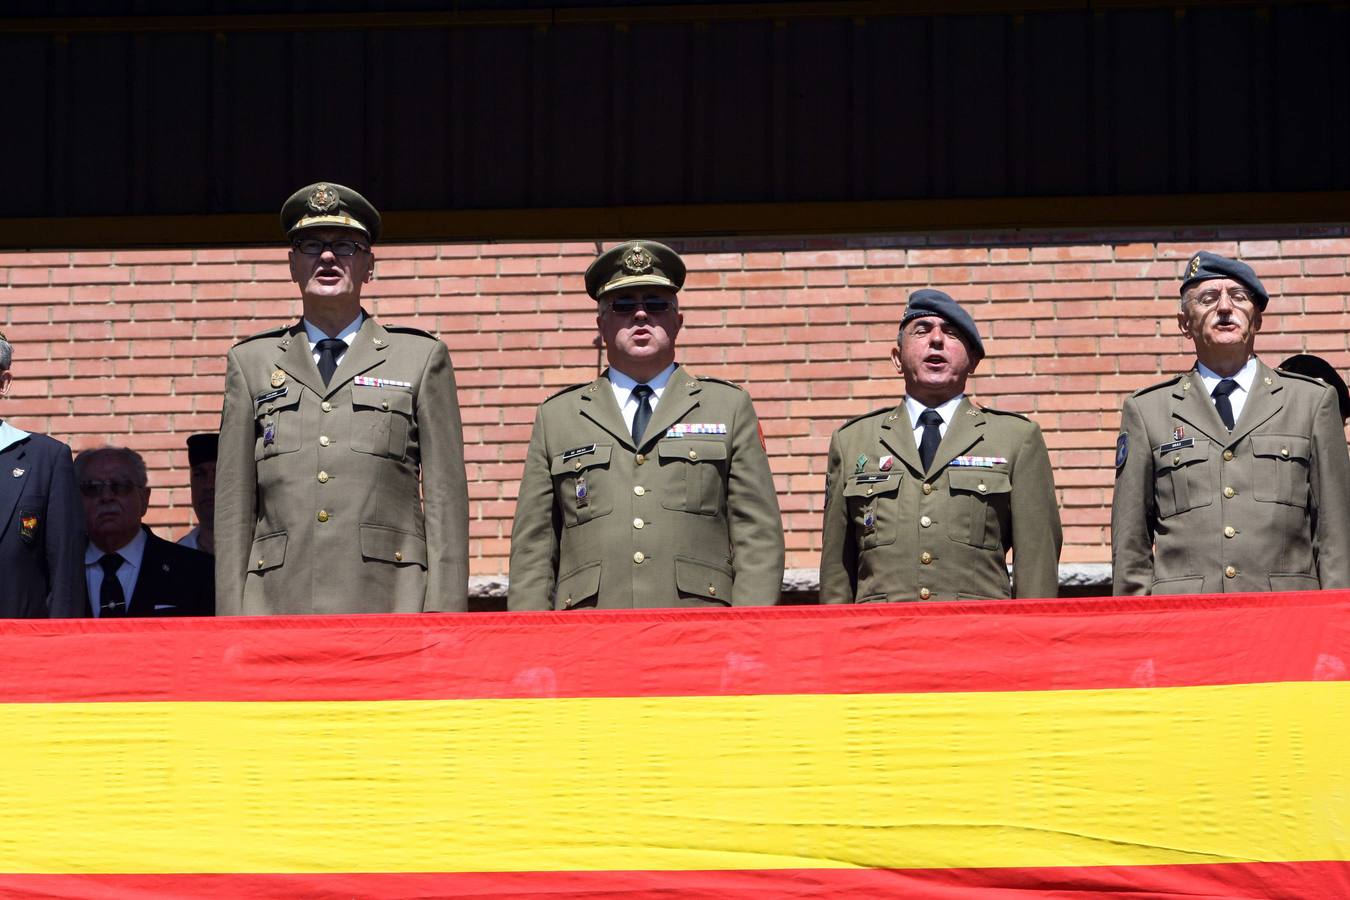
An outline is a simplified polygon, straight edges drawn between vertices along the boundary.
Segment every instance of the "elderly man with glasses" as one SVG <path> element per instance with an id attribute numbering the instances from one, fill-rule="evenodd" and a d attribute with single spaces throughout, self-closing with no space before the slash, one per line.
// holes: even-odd
<path id="1" fill-rule="evenodd" d="M 282 207 L 282 228 L 291 240 L 290 272 L 301 293 L 302 320 L 245 340 L 229 351 L 216 471 L 215 536 L 218 609 L 221 614 L 324 614 L 454 611 L 467 609 L 468 507 L 460 414 L 452 365 L 446 345 L 424 330 L 380 324 L 361 307 L 362 288 L 373 276 L 381 219 L 374 207 L 355 190 L 333 183 L 318 183 L 298 190 Z"/>
<path id="2" fill-rule="evenodd" d="M 87 613 L 98 618 L 208 616 L 214 614 L 213 568 L 210 555 L 158 538 L 142 521 L 148 508 L 151 491 L 143 458 L 131 449 L 110 446 L 81 452 L 74 460 L 89 541 L 84 554 L 86 584 L 90 603 Z"/>
<path id="3" fill-rule="evenodd" d="M 759 424 L 748 393 L 727 381 L 692 374 L 676 362 L 676 341 L 684 320 L 676 297 L 685 280 L 685 265 L 675 250 L 654 241 L 628 241 L 601 254 L 585 272 L 586 291 L 598 302 L 597 324 L 610 367 L 594 381 L 571 386 L 545 400 L 538 410 L 519 488 L 511 545 L 508 605 L 513 610 L 656 607 L 705 607 L 773 604 L 779 598 L 784 562 L 784 540 L 778 503 Z"/>
<path id="4" fill-rule="evenodd" d="M 84 542 L 82 515 L 69 446 L 42 434 L 30 433 L 0 417 L 0 618 L 78 617 L 84 615 L 86 604 L 82 562 Z M 0 333 L 0 399 L 8 396 L 12 383 L 13 346 Z"/>
<path id="5" fill-rule="evenodd" d="M 1196 364 L 1191 370 L 1136 392 L 1125 400 L 1116 452 L 1116 481 L 1111 513 L 1115 594 L 1177 594 L 1308 590 L 1350 587 L 1350 465 L 1336 391 L 1318 379 L 1268 367 L 1255 356 L 1254 345 L 1270 297 L 1253 269 L 1243 262 L 1201 250 L 1190 259 L 1182 277 L 1177 323 L 1181 334 L 1195 346 Z"/>

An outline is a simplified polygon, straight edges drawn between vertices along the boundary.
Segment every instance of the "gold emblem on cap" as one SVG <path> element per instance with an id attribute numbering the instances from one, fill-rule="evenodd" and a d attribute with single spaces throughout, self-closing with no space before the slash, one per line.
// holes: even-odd
<path id="1" fill-rule="evenodd" d="M 1190 263 L 1188 271 L 1188 276 L 1194 276 L 1198 271 L 1201 262 L 1199 254 L 1193 257 Z"/>
<path id="2" fill-rule="evenodd" d="M 310 211 L 316 213 L 325 213 L 333 211 L 338 207 L 339 199 L 336 190 L 325 183 L 318 183 L 310 194 L 307 201 L 307 206 Z"/>
<path id="3" fill-rule="evenodd" d="M 270 383 L 273 388 L 280 388 L 285 382 L 287 377 L 285 372 L 281 370 L 275 370 L 271 376 Z"/>
<path id="4" fill-rule="evenodd" d="M 626 272 L 632 275 L 643 274 L 651 271 L 653 264 L 653 258 L 649 251 L 640 246 L 635 246 L 623 255 L 621 262 Z"/>

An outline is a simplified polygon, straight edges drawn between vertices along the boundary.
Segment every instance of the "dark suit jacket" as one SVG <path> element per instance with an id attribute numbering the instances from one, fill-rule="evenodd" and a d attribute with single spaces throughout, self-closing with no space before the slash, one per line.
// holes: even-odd
<path id="1" fill-rule="evenodd" d="M 214 561 L 210 555 L 159 538 L 146 528 L 148 537 L 140 570 L 129 606 L 129 616 L 142 617 L 211 616 L 215 614 Z"/>
<path id="2" fill-rule="evenodd" d="M 0 617 L 76 617 L 84 615 L 87 606 L 83 559 L 85 543 L 82 505 L 79 497 L 70 448 L 65 444 L 41 434 L 35 434 L 0 452 Z"/>

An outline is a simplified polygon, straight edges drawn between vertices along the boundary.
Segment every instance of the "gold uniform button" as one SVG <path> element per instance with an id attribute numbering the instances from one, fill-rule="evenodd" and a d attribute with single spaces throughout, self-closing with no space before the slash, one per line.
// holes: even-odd
<path id="1" fill-rule="evenodd" d="M 330 445 L 331 441 L 329 437 L 325 435 L 321 435 L 319 439 L 319 445 L 323 447 L 327 447 Z"/>
<path id="2" fill-rule="evenodd" d="M 637 465 L 643 465 L 646 460 L 645 454 L 641 453 L 637 453 L 635 457 L 635 461 Z"/>
<path id="3" fill-rule="evenodd" d="M 1227 578 L 1233 578 L 1237 576 L 1237 571 L 1235 567 L 1230 565 L 1225 568 L 1224 573 Z"/>
<path id="4" fill-rule="evenodd" d="M 931 563 L 933 561 L 933 557 L 931 553 L 927 551 L 925 551 L 921 554 L 920 559 L 921 563 L 926 565 Z"/>
<path id="5" fill-rule="evenodd" d="M 269 404 L 264 411 L 268 414 L 274 414 L 276 409 L 274 405 Z"/>
<path id="6" fill-rule="evenodd" d="M 688 453 L 689 458 L 696 460 L 698 457 L 697 450 L 690 449 Z"/>
<path id="7" fill-rule="evenodd" d="M 321 410 L 326 413 L 331 412 L 333 407 L 330 402 L 325 400 L 321 402 Z"/>
<path id="8" fill-rule="evenodd" d="M 931 518 L 925 515 L 920 518 L 919 522 L 920 526 L 926 528 L 931 526 L 932 523 Z"/>
<path id="9" fill-rule="evenodd" d="M 642 518 L 638 517 L 633 519 L 633 527 L 637 529 L 641 529 L 645 526 L 645 522 Z"/>
<path id="10" fill-rule="evenodd" d="M 633 559 L 634 563 L 639 564 L 643 563 L 646 558 L 643 552 L 638 551 L 633 554 Z"/>
<path id="11" fill-rule="evenodd" d="M 922 491 L 925 495 L 929 495 L 932 493 L 933 489 L 932 485 L 929 483 L 924 483 L 922 487 Z"/>
<path id="12" fill-rule="evenodd" d="M 1280 451 L 1281 456 L 1287 458 L 1289 455 L 1289 451 L 1287 447 L 1282 447 Z"/>
<path id="13" fill-rule="evenodd" d="M 260 558 L 257 561 L 257 566 L 260 570 L 264 566 L 265 562 L 264 559 Z"/>
<path id="14" fill-rule="evenodd" d="M 633 491 L 635 495 L 640 496 L 645 495 L 645 488 L 640 485 L 633 487 Z"/>
<path id="15" fill-rule="evenodd" d="M 579 471 L 582 467 L 580 460 L 574 462 L 574 469 Z"/>
<path id="16" fill-rule="evenodd" d="M 403 555 L 401 551 L 395 551 L 394 556 L 395 560 L 401 562 L 403 559 Z"/>
<path id="17" fill-rule="evenodd" d="M 1222 455 L 1225 461 L 1231 461 L 1235 458 L 1231 449 L 1225 449 Z"/>
<path id="18" fill-rule="evenodd" d="M 1235 496 L 1236 492 L 1231 486 L 1226 486 L 1223 490 L 1223 494 L 1225 498 L 1231 499 Z"/>
<path id="19" fill-rule="evenodd" d="M 381 405 L 382 409 L 387 411 L 390 407 L 388 400 L 382 400 Z"/>
<path id="20" fill-rule="evenodd" d="M 717 593 L 717 589 L 715 585 L 709 584 L 707 589 L 710 596 L 716 596 Z"/>
<path id="21" fill-rule="evenodd" d="M 320 471 L 317 476 L 317 480 L 321 483 L 328 483 L 330 476 L 326 471 Z"/>
<path id="22" fill-rule="evenodd" d="M 1226 526 L 1223 530 L 1224 536 L 1227 538 L 1231 538 L 1235 537 L 1236 533 L 1236 529 L 1232 526 Z"/>
<path id="23" fill-rule="evenodd" d="M 977 486 L 977 490 L 982 493 L 987 492 L 987 485 L 983 483 L 979 483 Z"/>
<path id="24" fill-rule="evenodd" d="M 328 512 L 325 510 L 319 510 L 316 517 L 318 522 L 323 523 L 328 521 L 330 517 Z"/>
<path id="25" fill-rule="evenodd" d="M 918 595 L 921 600 L 927 600 L 931 598 L 931 592 L 927 587 L 921 588 Z"/>
<path id="26" fill-rule="evenodd" d="M 1178 465 L 1181 461 L 1181 457 L 1179 454 L 1175 454 L 1172 459 L 1173 465 Z"/>
<path id="27" fill-rule="evenodd" d="M 866 495 L 872 495 L 874 491 L 873 487 L 869 486 L 866 490 Z"/>

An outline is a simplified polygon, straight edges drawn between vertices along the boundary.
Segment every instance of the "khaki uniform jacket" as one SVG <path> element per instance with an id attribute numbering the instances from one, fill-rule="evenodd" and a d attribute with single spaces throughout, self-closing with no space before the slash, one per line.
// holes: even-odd
<path id="1" fill-rule="evenodd" d="M 963 398 L 939 446 L 929 473 L 923 470 L 905 404 L 852 419 L 833 433 L 829 454 L 820 575 L 822 603 L 1056 597 L 1058 588 L 1058 562 L 1062 539 L 1053 475 L 1040 427 L 1023 416 L 978 407 Z M 1007 565 L 1007 551 L 1013 549 L 1013 581 L 1010 587 Z M 891 456 L 889 469 L 882 470 L 881 457 Z"/>
<path id="2" fill-rule="evenodd" d="M 508 606 L 511 610 L 552 609 L 556 589 L 556 609 L 705 606 L 774 604 L 780 595 L 784 563 L 784 539 L 776 491 L 749 394 L 737 386 L 714 379 L 697 378 L 678 366 L 657 404 L 640 447 L 635 447 L 607 377 L 566 389 L 545 401 L 538 410 L 521 482 L 511 542 Z"/>
<path id="3" fill-rule="evenodd" d="M 1257 374 L 1232 434 L 1223 424 L 1196 370 L 1134 393 L 1124 402 L 1112 515 L 1113 582 L 1115 594 L 1182 594 L 1350 587 L 1350 462 L 1335 392 L 1319 381 L 1259 365 Z"/>
<path id="4" fill-rule="evenodd" d="M 217 471 L 215 534 L 218 615 L 452 611 L 467 609 L 468 510 L 460 416 L 452 367 L 445 344 L 423 331 L 384 327 L 367 317 L 328 386 L 324 387 L 302 324 L 261 334 L 236 345 L 228 356 Z"/>

